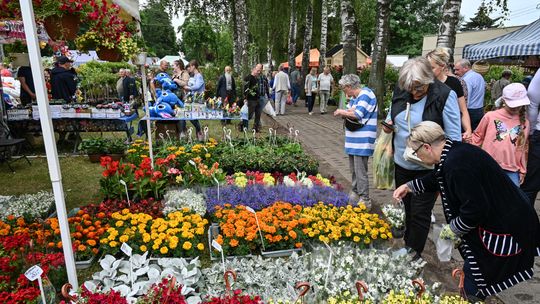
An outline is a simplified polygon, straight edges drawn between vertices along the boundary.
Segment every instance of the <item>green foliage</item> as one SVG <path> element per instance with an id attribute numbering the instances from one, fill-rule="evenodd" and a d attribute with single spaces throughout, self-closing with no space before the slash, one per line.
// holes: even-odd
<path id="1" fill-rule="evenodd" d="M 423 35 L 436 33 L 442 18 L 442 9 L 444 2 L 443 0 L 418 0 L 414 1 L 408 0 L 396 0 L 392 2 L 390 17 L 390 32 L 388 50 L 388 54 L 400 54 L 412 56 L 417 56 L 421 55 L 423 39 Z"/>
<path id="2" fill-rule="evenodd" d="M 392 94 L 399 77 L 399 70 L 389 66 L 385 67 L 384 85 L 385 83 L 384 107 L 383 109 L 379 109 L 379 112 L 385 116 L 388 112 L 391 104 Z M 368 82 L 369 77 L 371 69 L 366 69 L 361 72 L 360 77 L 363 84 Z"/>
<path id="3" fill-rule="evenodd" d="M 154 54 L 160 58 L 168 55 L 176 55 L 179 50 L 179 45 L 176 39 L 176 31 L 172 25 L 171 18 L 164 6 L 156 0 L 149 2 L 141 12 L 141 28 L 142 34 L 148 46 L 148 52 Z"/>
<path id="4" fill-rule="evenodd" d="M 205 87 L 207 92 L 206 96 L 212 97 L 216 95 L 217 82 L 219 77 L 223 72 L 223 69 L 218 67 L 218 66 L 213 65 L 209 65 L 204 67 L 200 67 L 200 71 L 204 78 L 205 82 Z"/>
<path id="5" fill-rule="evenodd" d="M 469 22 L 465 23 L 461 29 L 462 31 L 481 30 L 497 27 L 501 25 L 500 21 L 498 24 L 496 23 L 504 17 L 490 18 L 488 9 L 484 3 L 482 2 L 475 16 L 471 18 Z"/>
<path id="6" fill-rule="evenodd" d="M 115 89 L 118 78 L 117 72 L 122 68 L 129 69 L 133 72 L 135 71 L 135 67 L 128 64 L 129 63 L 115 62 L 105 62 L 91 61 L 82 65 L 78 69 L 78 75 L 81 80 L 80 84 L 82 90 L 86 92 L 89 95 L 96 95 L 103 94 L 104 87 L 107 86 L 112 89 Z"/>
<path id="7" fill-rule="evenodd" d="M 218 36 L 212 27 L 207 17 L 203 14 L 197 11 L 195 11 L 189 14 L 184 23 L 180 28 L 182 35 L 182 40 L 180 45 L 180 49 L 188 59 L 196 59 L 201 65 L 207 62 L 212 62 L 215 60 L 217 51 L 217 38 Z"/>
<path id="8" fill-rule="evenodd" d="M 515 66 L 511 66 L 491 65 L 489 70 L 484 76 L 483 74 L 484 79 L 488 85 L 486 87 L 486 91 L 484 97 L 485 105 L 489 110 L 493 105 L 491 98 L 491 84 L 496 81 L 500 79 L 503 71 L 507 69 L 512 71 L 512 75 L 510 79 L 511 83 L 517 82 L 519 83 L 523 80 L 524 76 L 524 71 L 522 67 Z"/>
<path id="9" fill-rule="evenodd" d="M 79 146 L 79 150 L 83 151 L 87 154 L 103 154 L 107 153 L 107 141 L 105 138 L 98 137 L 94 138 L 84 139 Z"/>
<path id="10" fill-rule="evenodd" d="M 125 144 L 123 139 L 108 139 L 106 142 L 106 152 L 110 154 L 123 154 L 126 150 L 126 144 Z"/>

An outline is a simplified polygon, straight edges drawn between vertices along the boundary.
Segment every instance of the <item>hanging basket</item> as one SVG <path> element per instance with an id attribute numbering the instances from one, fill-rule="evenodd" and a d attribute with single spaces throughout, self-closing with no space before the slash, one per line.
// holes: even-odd
<path id="1" fill-rule="evenodd" d="M 44 26 L 50 38 L 56 41 L 61 40 L 74 40 L 77 36 L 80 26 L 81 22 L 79 16 L 72 14 L 65 14 L 61 16 L 55 15 L 47 17 L 44 21 Z"/>
<path id="2" fill-rule="evenodd" d="M 476 62 L 475 62 L 472 67 L 473 70 L 478 73 L 482 75 L 486 74 L 489 71 L 490 67 L 489 63 L 483 60 L 481 60 Z"/>
<path id="3" fill-rule="evenodd" d="M 106 47 L 101 47 L 97 52 L 99 59 L 112 62 L 118 62 L 122 60 L 122 55 L 119 50 L 115 48 L 114 49 L 104 48 Z"/>

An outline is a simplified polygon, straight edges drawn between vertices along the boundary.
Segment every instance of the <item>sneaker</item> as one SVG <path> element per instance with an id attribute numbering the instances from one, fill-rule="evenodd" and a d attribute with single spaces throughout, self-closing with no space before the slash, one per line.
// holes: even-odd
<path id="1" fill-rule="evenodd" d="M 311 115 L 313 115 L 313 112 L 309 112 L 308 114 Z"/>
<path id="2" fill-rule="evenodd" d="M 435 223 L 436 221 L 435 215 L 432 213 L 431 214 L 431 223 Z"/>

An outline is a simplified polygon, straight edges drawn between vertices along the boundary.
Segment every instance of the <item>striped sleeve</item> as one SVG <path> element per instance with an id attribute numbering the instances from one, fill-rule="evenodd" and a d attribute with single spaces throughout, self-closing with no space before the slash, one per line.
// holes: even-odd
<path id="1" fill-rule="evenodd" d="M 410 181 L 406 184 L 413 193 L 415 195 L 421 194 L 425 192 L 425 188 L 421 180 L 419 179 L 417 179 Z"/>
<path id="2" fill-rule="evenodd" d="M 433 171 L 422 177 L 408 182 L 407 185 L 411 190 L 415 196 L 416 195 L 421 194 L 425 192 L 434 192 L 439 191 L 439 187 L 435 176 Z"/>
<path id="3" fill-rule="evenodd" d="M 466 234 L 470 231 L 476 227 L 468 225 L 467 225 L 460 216 L 457 217 L 451 220 L 449 225 L 451 230 L 455 234 L 460 237 Z"/>

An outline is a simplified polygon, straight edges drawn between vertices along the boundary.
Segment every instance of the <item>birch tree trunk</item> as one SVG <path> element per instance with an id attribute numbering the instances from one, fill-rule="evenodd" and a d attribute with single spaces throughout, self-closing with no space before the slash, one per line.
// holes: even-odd
<path id="1" fill-rule="evenodd" d="M 307 6 L 306 17 L 306 22 L 305 26 L 306 26 L 304 35 L 303 46 L 302 69 L 302 75 L 305 77 L 309 72 L 310 52 L 312 36 L 313 26 L 313 0 L 310 0 Z"/>
<path id="2" fill-rule="evenodd" d="M 357 67 L 357 56 L 356 52 L 357 38 L 357 28 L 355 18 L 354 9 L 352 5 L 351 0 L 341 0 L 341 24 L 342 26 L 341 41 L 343 45 L 343 74 L 355 74 Z"/>
<path id="3" fill-rule="evenodd" d="M 233 0 L 231 4 L 232 20 L 233 46 L 233 69 L 234 69 L 236 73 L 241 73 L 241 60 L 239 47 L 240 43 L 238 36 L 237 24 L 236 9 L 236 2 L 237 1 Z"/>
<path id="4" fill-rule="evenodd" d="M 240 70 L 241 75 L 245 75 L 249 72 L 248 59 L 248 21 L 246 9 L 246 0 L 235 0 L 235 15 L 236 23 L 235 34 L 237 38 L 237 45 L 235 45 L 235 62 L 240 66 L 236 67 L 238 72 Z"/>
<path id="5" fill-rule="evenodd" d="M 269 66 L 269 70 L 272 71 L 274 70 L 272 59 L 272 38 L 271 33 L 270 26 L 268 27 L 267 36 L 267 49 L 266 51 L 267 55 L 267 59 Z"/>
<path id="6" fill-rule="evenodd" d="M 392 0 L 377 0 L 377 9 L 376 28 L 374 46 L 372 54 L 372 63 L 368 86 L 374 90 L 377 99 L 379 112 L 383 114 L 384 108 L 384 98 L 386 89 L 384 79 L 388 43 L 390 6 Z"/>
<path id="7" fill-rule="evenodd" d="M 295 65 L 296 44 L 297 26 L 297 22 L 296 7 L 297 3 L 296 0 L 290 0 L 291 9 L 290 16 L 289 38 L 288 53 L 289 73 L 296 68 Z"/>
<path id="8" fill-rule="evenodd" d="M 455 45 L 456 30 L 457 24 L 459 20 L 459 16 L 461 4 L 462 0 L 446 0 L 443 10 L 443 17 L 439 29 L 436 46 L 449 48 L 450 54 L 450 62 L 453 62 L 453 57 Z"/>
<path id="9" fill-rule="evenodd" d="M 319 51 L 320 52 L 319 65 L 319 73 L 323 71 L 322 70 L 326 64 L 326 59 L 327 39 L 327 35 L 328 13 L 328 0 L 324 0 L 322 1 L 321 24 L 321 39 Z"/>

